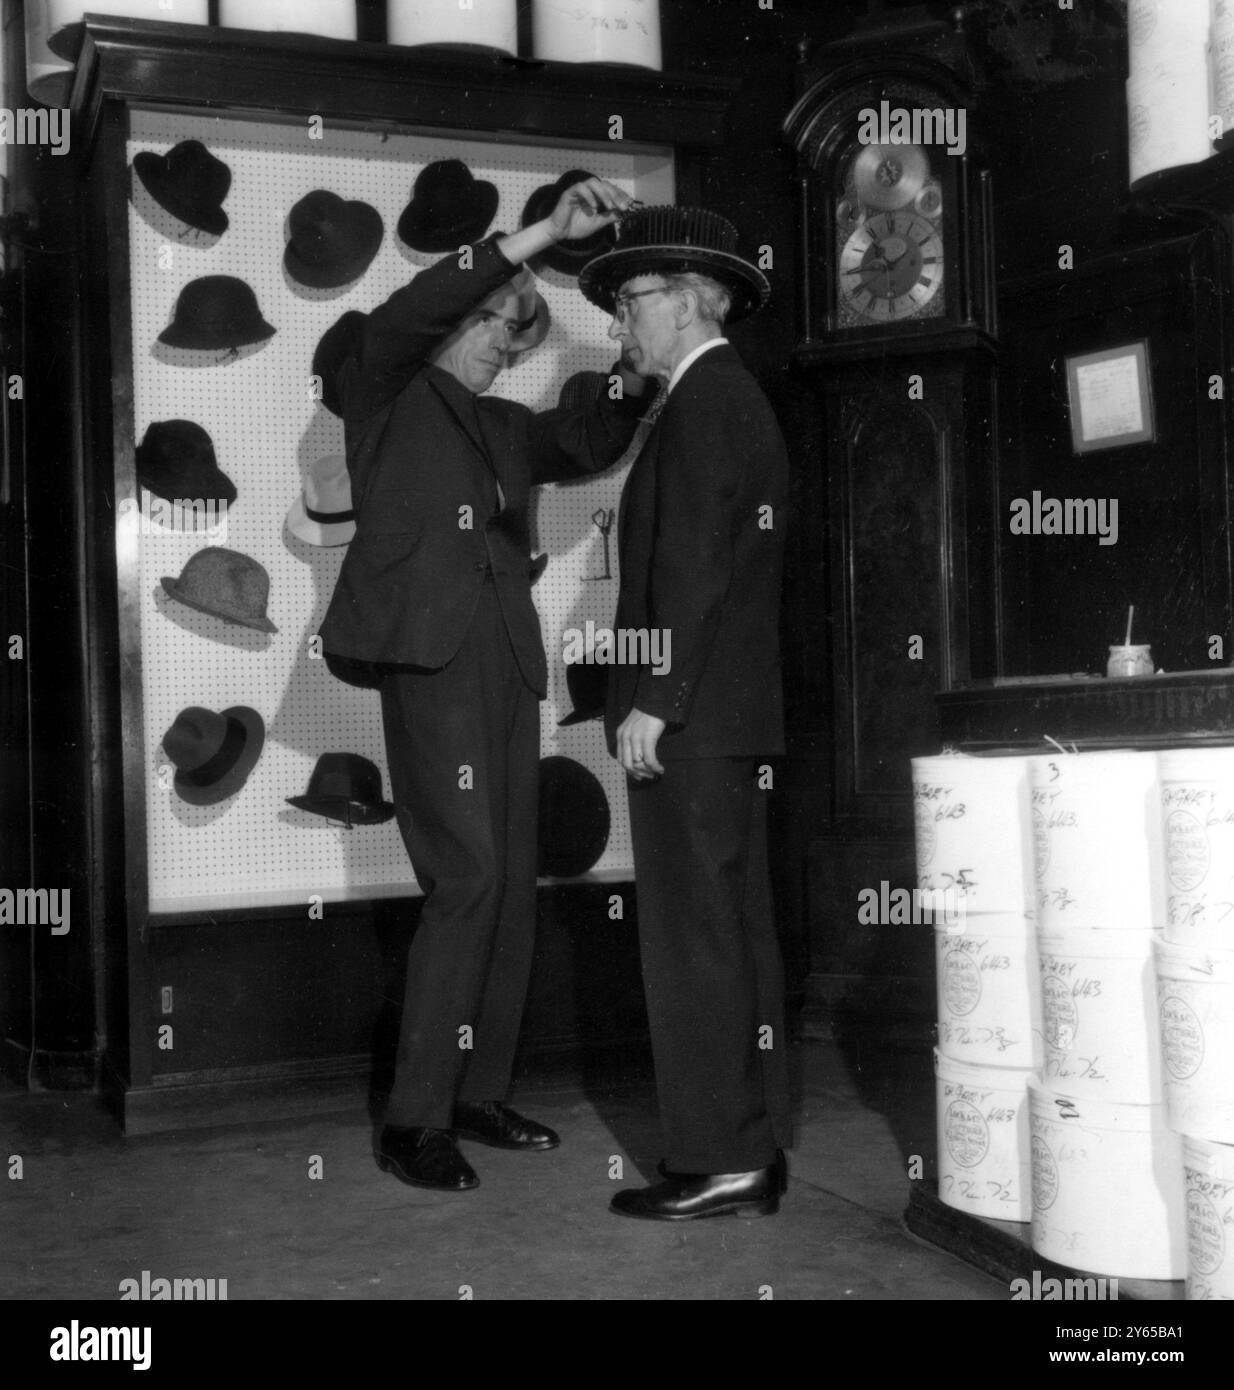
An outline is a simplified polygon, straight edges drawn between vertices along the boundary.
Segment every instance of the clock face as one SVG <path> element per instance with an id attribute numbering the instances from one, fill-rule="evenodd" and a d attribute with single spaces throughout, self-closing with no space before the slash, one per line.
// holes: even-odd
<path id="1" fill-rule="evenodd" d="M 838 321 L 840 328 L 898 324 L 945 315 L 943 190 L 939 180 L 931 175 L 929 156 L 917 146 L 863 146 L 849 164 L 843 191 L 836 205 L 836 261 Z"/>

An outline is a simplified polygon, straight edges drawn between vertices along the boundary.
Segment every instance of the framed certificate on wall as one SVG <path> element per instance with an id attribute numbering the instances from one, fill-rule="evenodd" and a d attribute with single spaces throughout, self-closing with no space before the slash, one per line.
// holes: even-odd
<path id="1" fill-rule="evenodd" d="M 1140 341 L 1123 346 L 1066 358 L 1068 401 L 1074 453 L 1083 453 L 1155 440 L 1156 436 L 1149 371 L 1147 340 Z"/>

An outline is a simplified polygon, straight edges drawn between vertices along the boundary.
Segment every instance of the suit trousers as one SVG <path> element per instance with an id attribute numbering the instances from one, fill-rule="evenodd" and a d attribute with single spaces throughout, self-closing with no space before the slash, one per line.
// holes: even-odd
<path id="1" fill-rule="evenodd" d="M 495 587 L 485 582 L 463 646 L 446 667 L 433 671 L 392 667 L 382 679 L 381 698 L 387 757 L 399 825 L 418 884 L 426 897 L 410 947 L 394 1079 L 385 1114 L 387 1125 L 451 1128 L 455 1101 L 505 1100 L 532 966 L 535 931 L 539 729 L 538 696 L 525 684 L 508 635 Z"/>
<path id="2" fill-rule="evenodd" d="M 776 1150 L 792 1143 L 782 964 L 774 924 L 766 844 L 766 792 L 756 786 L 757 763 L 749 757 L 665 760 L 665 773 L 656 782 L 628 782 L 643 975 L 667 1168 L 686 1173 L 746 1172 L 772 1165 Z"/>

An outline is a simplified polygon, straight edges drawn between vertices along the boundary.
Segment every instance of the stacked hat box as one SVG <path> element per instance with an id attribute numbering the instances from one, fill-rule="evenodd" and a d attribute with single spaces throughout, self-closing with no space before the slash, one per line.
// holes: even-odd
<path id="1" fill-rule="evenodd" d="M 1032 1249 L 1059 1264 L 1106 1276 L 1186 1281 L 1187 1298 L 1234 1298 L 1234 1249 L 1226 1250 L 1234 1213 L 1234 812 L 1234 748 L 1150 752 L 1124 751 L 977 758 L 954 755 L 913 760 L 919 886 L 926 890 L 959 884 L 969 909 L 938 935 L 939 1042 L 937 1052 L 940 1199 L 973 1214 L 1031 1221 Z M 1032 971 L 1019 972 L 1020 955 L 1006 949 L 1013 936 L 995 937 L 996 911 L 1028 885 L 1023 910 L 1034 942 Z M 1026 991 L 1018 1000 L 997 994 L 1002 1031 L 983 1022 L 980 1010 L 990 988 L 976 962 L 995 962 Z M 1037 1054 L 1017 1071 L 974 1044 L 987 1039 L 1018 1060 L 1016 1025 L 1032 1019 Z"/>
<path id="2" fill-rule="evenodd" d="M 368 310 L 458 245 L 525 224 L 573 170 L 608 177 L 649 205 L 673 202 L 671 153 L 547 148 L 329 128 L 314 142 L 296 128 L 139 110 L 132 116 L 130 234 L 136 447 L 130 497 L 118 496 L 118 540 L 137 554 L 150 906 L 156 912 L 392 895 L 416 891 L 396 819 L 384 811 L 391 791 L 373 672 L 328 661 L 315 639 L 354 528 L 342 424 L 330 372 L 354 344 Z M 533 507 L 529 571 L 549 659 L 550 695 L 541 708 L 543 875 L 628 877 L 632 868 L 623 774 L 608 753 L 601 725 L 605 667 L 565 663 L 577 632 L 612 624 L 619 575 L 609 535 L 629 460 L 596 479 L 540 489 Z M 529 309 L 518 356 L 492 390 L 541 410 L 602 388 L 615 357 L 606 314 L 578 292 L 578 261 L 525 270 L 518 282 Z"/>

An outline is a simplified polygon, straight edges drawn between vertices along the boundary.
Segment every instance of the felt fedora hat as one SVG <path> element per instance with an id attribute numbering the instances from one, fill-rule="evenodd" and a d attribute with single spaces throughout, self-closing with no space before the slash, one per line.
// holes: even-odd
<path id="1" fill-rule="evenodd" d="M 367 315 L 355 309 L 345 312 L 322 336 L 313 352 L 311 372 L 321 383 L 321 400 L 326 409 L 336 416 L 342 417 L 343 405 L 338 388 L 338 375 L 347 359 L 358 346 Z"/>
<path id="2" fill-rule="evenodd" d="M 544 266 L 572 276 L 577 276 L 582 268 L 591 260 L 612 248 L 616 239 L 615 229 L 610 224 L 585 238 L 557 243 L 530 259 L 536 269 Z M 575 184 L 593 177 L 587 170 L 571 169 L 553 183 L 540 186 L 531 195 L 523 209 L 520 225 L 524 228 L 547 217 L 554 209 L 562 193 Z"/>
<path id="3" fill-rule="evenodd" d="M 157 336 L 167 346 L 199 350 L 234 349 L 266 340 L 278 331 L 262 317 L 253 289 L 244 281 L 233 276 L 215 275 L 193 279 L 179 292 L 172 323 Z"/>
<path id="4" fill-rule="evenodd" d="M 570 714 L 558 721 L 560 727 L 566 727 L 598 718 L 605 713 L 608 669 L 606 665 L 575 662 L 567 665 L 567 688 L 573 708 Z"/>
<path id="5" fill-rule="evenodd" d="M 185 140 L 176 145 L 164 155 L 142 150 L 133 159 L 133 171 L 154 200 L 169 213 L 188 225 L 211 234 L 220 235 L 228 229 L 229 219 L 221 205 L 229 192 L 232 176 L 229 166 L 215 156 L 199 140 Z"/>
<path id="6" fill-rule="evenodd" d="M 571 758 L 555 755 L 541 759 L 539 767 L 538 875 L 553 877 L 576 877 L 588 872 L 601 857 L 608 842 L 611 820 L 607 798 L 600 781 L 586 768 Z"/>
<path id="7" fill-rule="evenodd" d="M 346 201 L 334 192 L 318 189 L 309 193 L 296 203 L 288 217 L 289 240 L 284 253 L 284 266 L 293 280 L 312 288 L 335 288 L 346 284 L 363 274 L 378 253 L 384 234 L 384 225 L 377 210 L 363 201 Z"/>
<path id="8" fill-rule="evenodd" d="M 137 480 L 140 486 L 155 495 L 169 501 L 222 501 L 227 507 L 236 500 L 238 490 L 218 466 L 212 440 L 204 428 L 192 421 L 177 419 L 151 423 L 135 452 Z"/>
<path id="9" fill-rule="evenodd" d="M 435 253 L 450 252 L 483 236 L 495 216 L 499 199 L 497 187 L 490 182 L 475 179 L 467 165 L 457 158 L 430 163 L 416 178 L 410 201 L 400 217 L 397 228 L 400 239 L 415 251 Z"/>
<path id="10" fill-rule="evenodd" d="M 378 824 L 390 820 L 396 812 L 393 804 L 382 799 L 381 773 L 376 765 L 359 755 L 348 753 L 325 753 L 320 756 L 310 778 L 308 789 L 304 795 L 285 798 L 291 805 L 314 814 L 344 822 L 347 826 Z"/>
<path id="11" fill-rule="evenodd" d="M 325 547 L 345 545 L 354 537 L 356 529 L 349 476 L 344 455 L 333 454 L 318 458 L 310 467 L 305 477 L 301 494 L 292 505 L 286 517 L 287 528 L 301 540 L 313 545 Z"/>
<path id="12" fill-rule="evenodd" d="M 256 710 L 242 705 L 215 712 L 203 707 L 189 707 L 181 711 L 162 739 L 163 750 L 176 769 L 173 786 L 180 799 L 194 805 L 214 805 L 240 790 L 261 755 L 265 736 L 264 722 Z"/>
<path id="13" fill-rule="evenodd" d="M 547 335 L 551 324 L 551 317 L 547 303 L 536 287 L 535 276 L 524 266 L 511 280 L 508 287 L 504 287 L 493 295 L 488 302 L 499 301 L 512 288 L 518 297 L 519 327 L 510 341 L 509 351 L 512 358 L 531 350 L 540 344 Z"/>
<path id="14" fill-rule="evenodd" d="M 178 579 L 163 576 L 161 582 L 168 595 L 193 609 L 254 630 L 271 633 L 278 630 L 266 615 L 270 583 L 268 573 L 259 562 L 244 554 L 224 547 L 204 547 L 188 559 Z"/>
<path id="15" fill-rule="evenodd" d="M 691 207 L 655 206 L 632 210 L 621 219 L 615 248 L 589 262 L 579 274 L 579 289 L 588 300 L 612 314 L 615 294 L 625 281 L 643 274 L 699 273 L 720 282 L 733 296 L 728 321 L 735 321 L 761 309 L 770 297 L 770 285 L 761 271 L 738 254 L 738 233 L 731 222 L 709 210 Z"/>

